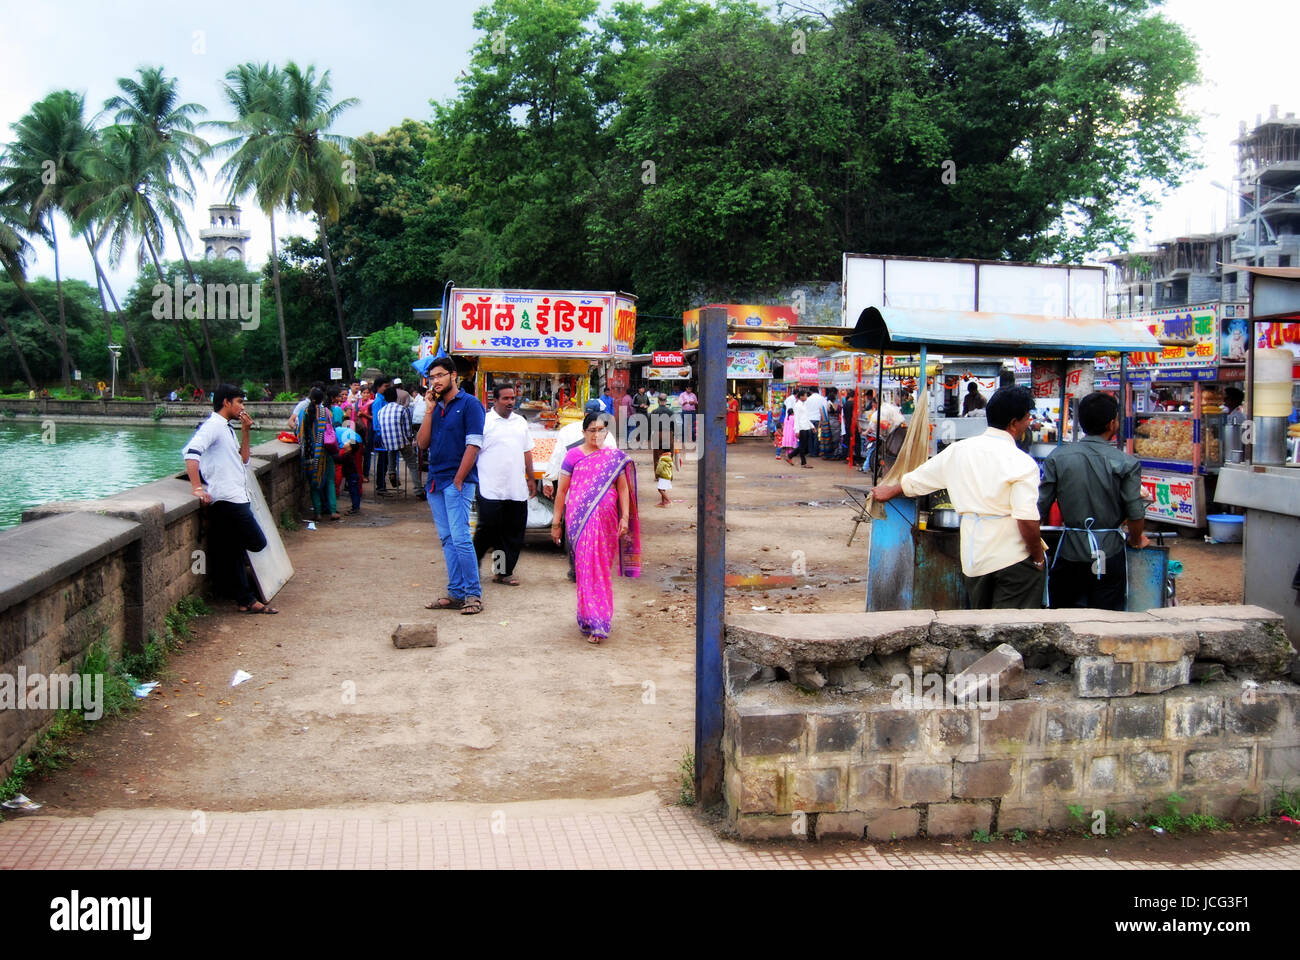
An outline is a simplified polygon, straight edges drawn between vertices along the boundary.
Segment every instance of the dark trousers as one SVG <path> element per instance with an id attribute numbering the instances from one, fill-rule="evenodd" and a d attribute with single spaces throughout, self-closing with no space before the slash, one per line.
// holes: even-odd
<path id="1" fill-rule="evenodd" d="M 808 455 L 813 452 L 815 443 L 816 434 L 814 430 L 803 430 L 799 432 L 799 444 L 796 452 L 800 456 L 801 465 L 806 465 Z"/>
<path id="2" fill-rule="evenodd" d="M 1037 609 L 1042 607 L 1045 572 L 1035 567 L 1027 556 L 1020 562 L 979 577 L 964 577 L 971 609 Z"/>
<path id="3" fill-rule="evenodd" d="M 1092 560 L 1078 561 L 1056 560 L 1052 567 L 1049 584 L 1051 609 L 1090 608 L 1123 611 L 1126 607 L 1127 568 L 1126 557 L 1121 551 L 1113 557 L 1107 556 L 1105 569 L 1100 579 L 1092 572 Z"/>
<path id="4" fill-rule="evenodd" d="M 386 450 L 378 449 L 374 451 L 376 456 L 375 467 L 375 485 L 377 491 L 382 491 L 386 489 L 386 484 L 385 479 L 389 463 L 389 454 Z"/>
<path id="5" fill-rule="evenodd" d="M 245 551 L 257 552 L 265 548 L 267 541 L 254 516 L 250 503 L 233 503 L 225 501 L 215 501 L 208 506 L 207 512 L 209 549 L 211 556 L 207 559 L 217 593 L 235 600 L 242 607 L 252 606 L 256 598 L 250 587 L 245 567 Z"/>
<path id="6" fill-rule="evenodd" d="M 361 503 L 361 483 L 356 466 L 356 459 L 353 453 L 349 452 L 339 460 L 342 471 L 344 481 L 347 487 L 351 501 L 351 506 L 354 511 L 360 509 Z"/>
<path id="7" fill-rule="evenodd" d="M 480 563 L 485 555 L 491 554 L 493 558 L 493 575 L 511 576 L 516 566 L 524 540 L 527 518 L 527 501 L 492 500 L 479 497 L 478 502 L 478 521 L 474 540 L 477 557 Z M 498 562 L 497 551 L 503 555 L 504 569 Z"/>

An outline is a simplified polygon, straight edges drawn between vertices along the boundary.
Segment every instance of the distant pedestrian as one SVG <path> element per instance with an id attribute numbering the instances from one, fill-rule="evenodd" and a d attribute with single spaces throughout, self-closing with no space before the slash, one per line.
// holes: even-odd
<path id="1" fill-rule="evenodd" d="M 258 614 L 278 614 L 278 610 L 257 600 L 250 586 L 245 569 L 245 552 L 258 552 L 265 548 L 267 541 L 252 511 L 247 465 L 251 456 L 250 441 L 251 418 L 244 410 L 244 391 L 230 384 L 221 384 L 214 393 L 213 413 L 201 426 L 185 446 L 183 454 L 187 473 L 195 496 L 208 506 L 207 517 L 209 552 L 208 563 L 218 593 L 233 597 L 241 613 Z M 241 438 L 236 442 L 233 426 L 235 419 L 240 423 Z"/>
<path id="2" fill-rule="evenodd" d="M 398 388 L 392 383 L 388 383 L 384 390 L 385 403 L 376 418 L 377 447 L 381 445 L 390 457 L 390 480 L 396 487 L 396 472 L 399 463 L 405 462 L 414 485 L 420 487 L 420 471 L 415 449 L 409 406 L 402 405 L 397 398 Z M 384 491 L 384 475 L 381 471 L 376 477 L 376 493 L 382 495 Z"/>
<path id="3" fill-rule="evenodd" d="M 986 403 L 979 391 L 978 385 L 973 381 L 968 383 L 967 393 L 963 399 L 962 410 L 962 416 L 968 416 L 974 411 L 985 409 Z"/>
<path id="4" fill-rule="evenodd" d="M 426 609 L 459 609 L 465 616 L 481 613 L 483 609 L 475 548 L 469 527 L 469 513 L 478 489 L 477 459 L 484 442 L 485 410 L 473 395 L 458 388 L 455 364 L 449 357 L 438 357 L 427 370 L 432 383 L 428 398 L 430 406 L 416 440 L 419 449 L 429 449 L 428 501 L 443 549 L 448 579 L 447 595 L 427 605 Z"/>
<path id="5" fill-rule="evenodd" d="M 325 391 L 315 386 L 309 394 L 308 403 L 304 408 L 298 430 L 302 466 L 306 479 L 312 507 L 311 520 L 325 519 L 336 521 L 342 519 L 337 510 L 332 459 L 328 446 L 332 445 L 337 451 L 337 442 L 332 423 L 332 413 L 326 402 Z"/>
<path id="6" fill-rule="evenodd" d="M 740 400 L 734 395 L 728 395 L 726 405 L 726 444 L 734 444 L 738 442 L 739 428 Z"/>
<path id="7" fill-rule="evenodd" d="M 347 419 L 342 427 L 337 429 L 337 433 L 340 452 L 339 463 L 341 468 L 343 481 L 349 493 L 351 505 L 347 515 L 358 515 L 361 511 L 361 486 L 358 466 L 357 453 L 362 442 L 359 433 L 354 429 L 353 421 Z"/>
<path id="8" fill-rule="evenodd" d="M 798 452 L 802 468 L 813 469 L 807 462 L 808 455 L 812 452 L 815 441 L 815 434 L 814 423 L 810 418 L 808 392 L 801 388 L 797 394 L 794 409 L 796 428 L 799 437 Z"/>
<path id="9" fill-rule="evenodd" d="M 474 541 L 478 562 L 487 554 L 492 554 L 493 583 L 519 587 L 520 582 L 514 575 L 526 532 L 529 499 L 536 493 L 532 455 L 533 441 L 526 419 L 514 412 L 515 394 L 514 386 L 502 385 L 497 390 L 493 408 L 486 413 L 482 448 L 477 461 L 480 483 L 478 498 L 478 523 Z"/>

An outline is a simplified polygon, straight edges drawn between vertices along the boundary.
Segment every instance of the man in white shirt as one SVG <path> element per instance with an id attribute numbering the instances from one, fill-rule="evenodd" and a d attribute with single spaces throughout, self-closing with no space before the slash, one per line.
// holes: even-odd
<path id="1" fill-rule="evenodd" d="M 536 494 L 532 457 L 533 441 L 526 420 L 513 412 L 516 396 L 513 386 L 503 385 L 497 388 L 494 405 L 485 416 L 483 444 L 477 460 L 479 480 L 477 529 L 474 541 L 478 560 L 491 553 L 495 583 L 517 586 L 521 583 L 513 575 L 524 540 L 527 521 L 527 501 Z"/>
<path id="2" fill-rule="evenodd" d="M 807 456 L 814 449 L 815 439 L 815 425 L 810 416 L 810 403 L 807 390 L 801 389 L 797 392 L 793 412 L 795 419 L 795 423 L 799 438 L 799 446 L 797 451 L 801 461 L 801 466 L 806 469 L 813 469 L 807 463 Z"/>
<path id="3" fill-rule="evenodd" d="M 222 383 L 213 393 L 213 413 L 200 427 L 183 449 L 187 475 L 192 483 L 194 495 L 210 507 L 207 512 L 209 551 L 208 561 L 218 592 L 234 597 L 241 612 L 255 614 L 277 614 L 278 610 L 257 601 L 250 587 L 244 565 L 244 551 L 257 552 L 265 548 L 267 541 L 251 510 L 246 464 L 250 458 L 250 429 L 252 420 L 244 410 L 244 391 L 235 386 Z M 241 426 L 241 440 L 236 442 L 232 421 L 237 419 Z"/>
<path id="4" fill-rule="evenodd" d="M 1033 420 L 1033 394 L 1025 387 L 1003 387 L 993 394 L 986 406 L 989 428 L 984 434 L 956 442 L 918 468 L 902 476 L 900 484 L 880 484 L 872 489 L 873 500 L 884 502 L 901 493 L 911 498 L 945 488 L 961 518 L 961 560 L 971 609 L 1042 607 L 1046 559 L 1045 546 L 1041 540 L 1037 504 L 1040 471 L 1035 461 L 1015 445 Z"/>

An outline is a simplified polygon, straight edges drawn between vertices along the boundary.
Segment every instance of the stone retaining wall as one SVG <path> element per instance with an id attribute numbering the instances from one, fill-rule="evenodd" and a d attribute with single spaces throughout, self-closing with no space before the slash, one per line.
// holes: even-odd
<path id="1" fill-rule="evenodd" d="M 1187 800 L 1182 810 L 1237 818 L 1265 811 L 1278 784 L 1300 778 L 1300 686 L 1282 678 L 1295 652 L 1275 631 L 1276 614 L 1252 607 L 1183 607 L 1137 614 L 1037 611 L 1003 611 L 911 611 L 882 614 L 743 616 L 727 621 L 725 787 L 730 820 L 745 838 L 968 836 L 974 830 L 1054 829 L 1071 824 L 1070 805 L 1131 818 L 1149 809 L 1164 813 L 1166 797 L 1176 792 Z M 989 646 L 1003 643 L 1018 663 L 1014 696 L 961 706 L 920 682 L 928 671 L 960 673 Z M 1194 664 L 1207 682 L 1187 685 Z M 1148 673 L 1160 692 L 1141 692 Z"/>
<path id="2" fill-rule="evenodd" d="M 21 525 L 0 532 L 0 675 L 16 676 L 21 666 L 27 675 L 75 672 L 90 645 L 105 636 L 115 656 L 142 650 L 152 632 L 162 630 L 164 614 L 184 596 L 208 593 L 209 579 L 196 572 L 195 553 L 206 545 L 205 517 L 187 479 L 170 478 L 149 483 L 101 500 L 49 503 L 25 512 Z M 253 448 L 250 463 L 274 517 L 295 509 L 303 489 L 298 447 L 273 441 Z M 54 711 L 0 709 L 0 778 L 9 775 L 16 757 L 31 749 L 42 728 L 53 719 Z"/>
<path id="3" fill-rule="evenodd" d="M 113 400 L 0 399 L 0 416 L 12 416 L 15 420 L 50 419 L 58 422 L 124 424 L 179 426 L 191 427 L 209 416 L 213 410 L 208 402 L 157 402 Z M 249 413 L 262 429 L 278 432 L 287 421 L 295 406 L 292 402 L 253 401 L 245 405 Z M 161 405 L 165 410 L 161 420 L 155 421 L 155 409 Z"/>

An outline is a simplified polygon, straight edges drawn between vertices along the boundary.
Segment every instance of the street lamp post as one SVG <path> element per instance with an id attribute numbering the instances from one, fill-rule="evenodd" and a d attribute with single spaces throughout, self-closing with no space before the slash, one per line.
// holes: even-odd
<path id="1" fill-rule="evenodd" d="M 110 353 L 111 361 L 111 385 L 110 398 L 115 399 L 116 395 L 116 385 L 118 369 L 118 361 L 121 355 L 121 345 L 115 344 L 109 344 L 108 349 Z"/>
<path id="2" fill-rule="evenodd" d="M 347 336 L 348 340 L 354 341 L 354 371 L 353 378 L 357 377 L 355 371 L 360 369 L 359 352 L 359 344 L 365 338 L 360 336 Z"/>

